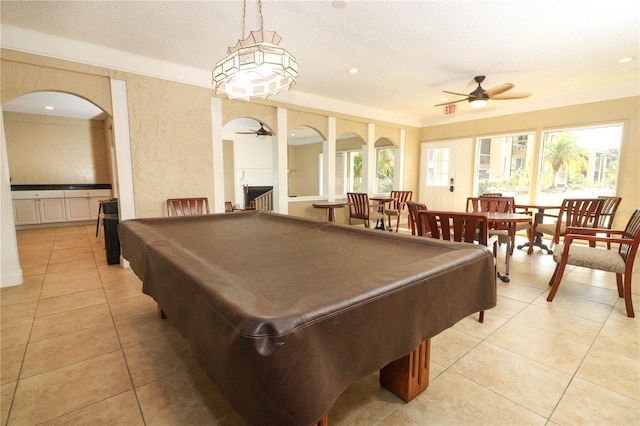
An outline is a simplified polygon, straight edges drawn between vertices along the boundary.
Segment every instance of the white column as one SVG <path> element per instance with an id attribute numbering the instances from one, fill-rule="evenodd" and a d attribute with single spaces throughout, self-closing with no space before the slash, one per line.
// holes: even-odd
<path id="1" fill-rule="evenodd" d="M 1 184 L 0 199 L 0 287 L 7 287 L 21 285 L 23 282 L 23 273 L 19 262 L 19 258 L 11 193 L 9 169 L 2 110 L 0 106 L 0 155 L 1 159 L 0 164 L 0 180 Z"/>
<path id="2" fill-rule="evenodd" d="M 224 188 L 224 162 L 223 151 L 222 120 L 222 100 L 219 98 L 211 97 L 212 141 L 213 151 L 212 155 L 214 195 L 213 203 L 213 211 L 219 213 L 224 212 L 224 201 L 225 195 Z"/>
<path id="3" fill-rule="evenodd" d="M 371 123 L 368 123 L 367 128 L 367 139 L 365 147 L 363 147 L 363 163 L 362 167 L 363 183 L 363 191 L 369 194 L 373 194 L 375 190 L 375 173 L 376 169 L 375 146 L 375 125 Z"/>
<path id="4" fill-rule="evenodd" d="M 399 145 L 395 152 L 394 159 L 394 188 L 400 190 L 404 190 L 404 176 L 405 154 L 405 129 L 399 129 Z"/>
<path id="5" fill-rule="evenodd" d="M 323 144 L 323 151 L 325 160 L 323 165 L 324 169 L 323 170 L 325 193 L 321 195 L 326 195 L 329 201 L 335 201 L 336 194 L 335 189 L 336 167 L 336 117 L 328 117 L 327 126 L 327 139 Z"/>
<path id="6" fill-rule="evenodd" d="M 111 91 L 113 115 L 113 133 L 116 157 L 118 184 L 118 197 L 119 219 L 121 221 L 135 218 L 135 209 L 133 183 L 132 162 L 130 137 L 128 113 L 128 107 L 126 82 L 121 80 L 111 79 Z M 121 257 L 121 265 L 125 268 L 129 268 L 129 262 Z"/>
<path id="7" fill-rule="evenodd" d="M 274 210 L 279 213 L 284 214 L 288 214 L 288 182 L 287 175 L 288 165 L 287 150 L 288 146 L 287 141 L 287 109 L 278 107 L 277 110 L 277 142 L 274 146 L 274 200 Z"/>

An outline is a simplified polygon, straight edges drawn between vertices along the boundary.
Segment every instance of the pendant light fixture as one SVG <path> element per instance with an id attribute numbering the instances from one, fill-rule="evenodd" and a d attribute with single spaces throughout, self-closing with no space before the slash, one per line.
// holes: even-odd
<path id="1" fill-rule="evenodd" d="M 264 99 L 283 90 L 288 90 L 298 76 L 296 59 L 286 50 L 278 46 L 282 38 L 274 31 L 265 31 L 263 27 L 262 2 L 258 0 L 258 7 L 260 22 L 260 30 L 251 32 L 249 36 L 245 38 L 246 0 L 243 1 L 242 37 L 236 45 L 228 48 L 228 55 L 217 63 L 212 73 L 213 77 L 212 81 L 216 94 L 221 94 L 231 99 L 241 99 L 249 101 L 256 99 Z"/>

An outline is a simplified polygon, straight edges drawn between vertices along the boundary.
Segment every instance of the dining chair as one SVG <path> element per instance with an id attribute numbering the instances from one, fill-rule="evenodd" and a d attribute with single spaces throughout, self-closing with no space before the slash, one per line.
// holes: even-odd
<path id="1" fill-rule="evenodd" d="M 564 199 L 560 207 L 557 215 L 537 212 L 534 219 L 531 232 L 529 236 L 529 243 L 528 254 L 533 253 L 534 239 L 537 234 L 546 234 L 552 237 L 551 247 L 559 243 L 560 237 L 564 236 L 567 227 L 595 227 L 599 222 L 604 199 L 600 198 L 585 198 L 581 199 Z M 553 223 L 544 223 L 544 218 L 552 218 L 556 221 Z M 547 249 L 548 255 L 553 253 L 552 249 Z"/>
<path id="2" fill-rule="evenodd" d="M 416 235 L 417 233 L 416 220 L 416 216 L 418 211 L 427 210 L 426 204 L 412 201 L 407 201 L 406 206 L 407 206 L 409 227 L 412 235 Z M 428 233 L 428 228 L 425 232 Z"/>
<path id="3" fill-rule="evenodd" d="M 499 213 L 516 212 L 514 197 L 508 197 L 496 196 L 492 194 L 489 196 L 483 194 L 481 197 L 467 197 L 467 211 L 479 213 L 484 212 L 490 213 L 493 212 Z M 510 244 L 511 252 L 507 255 L 512 255 L 515 245 L 515 240 L 516 232 L 526 230 L 528 240 L 531 232 L 531 223 L 523 222 L 519 222 L 512 226 L 505 224 L 489 224 L 489 236 L 496 235 L 498 238 L 498 244 Z M 532 214 L 527 211 L 521 211 L 517 213 Z"/>
<path id="4" fill-rule="evenodd" d="M 489 193 L 484 193 L 480 196 L 485 197 L 502 197 L 503 195 L 502 193 L 496 192 L 487 192 Z"/>
<path id="5" fill-rule="evenodd" d="M 609 196 L 600 196 L 597 198 L 601 198 L 604 200 L 598 223 L 595 226 L 602 229 L 612 229 L 613 223 L 617 210 L 622 199 L 621 197 Z M 590 246 L 594 247 L 596 242 L 590 242 Z M 606 243 L 609 245 L 606 247 L 610 249 L 610 243 Z M 605 235 L 610 236 L 608 233 Z"/>
<path id="6" fill-rule="evenodd" d="M 235 210 L 232 202 L 230 201 L 225 201 L 225 213 L 234 212 Z"/>
<path id="7" fill-rule="evenodd" d="M 472 213 L 426 210 L 416 212 L 416 223 L 417 235 L 422 236 L 426 236 L 437 239 L 460 242 L 473 243 L 477 242 L 482 245 L 486 246 L 493 245 L 494 249 L 493 252 L 495 258 L 495 246 L 497 243 L 497 236 L 489 237 L 488 217 L 484 213 Z M 480 311 L 479 316 L 479 322 L 484 322 L 484 311 Z M 494 268 L 497 277 L 497 266 L 494 260 Z"/>
<path id="8" fill-rule="evenodd" d="M 367 193 L 358 193 L 348 192 L 347 197 L 349 204 L 349 224 L 352 225 L 352 219 L 356 219 L 363 220 L 365 227 L 370 228 L 370 221 L 385 220 L 381 213 L 378 209 L 379 205 L 372 206 L 370 203 L 369 198 Z"/>
<path id="9" fill-rule="evenodd" d="M 195 216 L 207 214 L 210 214 L 208 200 L 206 197 L 193 197 L 191 198 L 177 198 L 167 199 L 166 203 L 167 205 L 167 213 L 169 217 L 184 216 Z"/>
<path id="10" fill-rule="evenodd" d="M 391 218 L 392 216 L 396 217 L 396 221 L 395 232 L 398 232 L 400 222 L 402 213 L 403 212 L 407 202 L 411 200 L 412 196 L 412 191 L 400 190 L 392 190 L 390 193 L 390 197 L 394 199 L 391 201 L 389 207 L 384 209 L 384 213 L 388 218 L 389 229 L 391 226 Z"/>
<path id="11" fill-rule="evenodd" d="M 571 265 L 615 273 L 619 298 L 624 298 L 627 316 L 634 317 L 632 298 L 632 282 L 634 261 L 640 242 L 640 209 L 636 209 L 629 220 L 624 230 L 617 230 L 597 228 L 567 227 L 563 243 L 556 245 L 553 254 L 553 258 L 557 265 L 549 283 L 551 289 L 546 301 L 551 302 L 555 296 L 561 282 L 566 265 Z M 618 251 L 577 243 L 578 242 L 600 242 L 607 243 L 607 247 L 618 244 Z M 600 233 L 608 233 L 606 237 L 596 235 Z"/>

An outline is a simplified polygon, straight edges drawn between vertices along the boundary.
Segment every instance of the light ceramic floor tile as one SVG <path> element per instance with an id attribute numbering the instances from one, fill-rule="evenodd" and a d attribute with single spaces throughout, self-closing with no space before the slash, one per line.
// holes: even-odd
<path id="1" fill-rule="evenodd" d="M 45 285 L 63 282 L 70 280 L 86 279 L 87 280 L 99 280 L 99 275 L 95 265 L 84 265 L 80 268 L 72 269 L 65 269 L 55 272 L 47 271 L 44 281 Z"/>
<path id="2" fill-rule="evenodd" d="M 124 348 L 124 352 L 132 379 L 135 388 L 160 379 L 176 372 L 186 372 L 195 361 L 192 353 L 186 341 L 177 333 L 177 332 L 158 338 L 153 341 L 130 347 Z"/>
<path id="3" fill-rule="evenodd" d="M 25 352 L 26 345 L 22 345 L 20 346 L 14 346 L 0 350 L 0 356 L 2 360 L 0 367 L 0 384 L 4 385 L 5 384 L 17 381 L 19 376 Z"/>
<path id="4" fill-rule="evenodd" d="M 95 289 L 102 289 L 99 280 L 94 280 L 76 279 L 67 281 L 43 286 L 41 295 L 41 299 L 45 299 L 72 294 Z"/>
<path id="5" fill-rule="evenodd" d="M 37 305 L 37 301 L 30 301 L 23 303 L 19 303 L 11 305 L 3 306 L 0 312 L 0 321 L 2 325 L 6 325 L 14 321 L 32 320 L 35 315 Z"/>
<path id="6" fill-rule="evenodd" d="M 7 323 L 2 323 L 0 328 L 1 332 L 0 346 L 3 350 L 12 347 L 27 344 L 34 320 L 30 319 L 20 321 L 16 321 Z"/>
<path id="7" fill-rule="evenodd" d="M 481 343 L 452 366 L 451 370 L 545 417 L 549 417 L 573 376 L 525 357 L 487 343 Z"/>
<path id="8" fill-rule="evenodd" d="M 102 289 L 91 290 L 60 296 L 40 300 L 37 311 L 36 317 L 40 317 L 77 309 L 101 304 L 106 302 L 106 298 Z"/>
<path id="9" fill-rule="evenodd" d="M 152 340 L 172 334 L 176 333 L 174 326 L 168 321 L 160 318 L 160 314 L 156 311 L 146 311 L 136 316 L 124 316 L 115 321 L 115 324 L 122 347 L 125 348 L 143 343 Z"/>
<path id="10" fill-rule="evenodd" d="M 397 408 L 405 404 L 405 402 L 390 392 L 379 387 L 376 391 L 374 391 L 360 382 L 356 382 L 347 388 L 333 406 L 329 412 L 329 422 L 343 425 L 354 425 L 375 424 L 378 419 L 386 417 Z"/>
<path id="11" fill-rule="evenodd" d="M 42 426 L 90 425 L 125 425 L 129 426 L 144 425 L 144 423 L 135 393 L 132 391 L 128 391 L 106 399 L 43 423 Z"/>
<path id="12" fill-rule="evenodd" d="M 22 370 L 22 377 L 27 378 L 33 376 L 116 351 L 120 349 L 115 327 L 111 324 L 82 330 L 52 338 L 30 343 L 24 359 Z"/>
<path id="13" fill-rule="evenodd" d="M 592 348 L 575 376 L 600 386 L 640 401 L 640 364 L 637 358 L 622 356 L 615 352 L 611 352 L 607 350 Z"/>
<path id="14" fill-rule="evenodd" d="M 131 383 L 124 359 L 120 352 L 114 352 L 109 354 L 94 358 L 22 380 L 18 384 L 11 414 L 9 420 L 9 424 L 37 424 L 60 416 L 105 399 L 119 394 L 131 389 Z"/>
<path id="15" fill-rule="evenodd" d="M 485 340 L 495 345 L 573 375 L 589 350 L 590 345 L 571 339 L 563 339 L 551 331 L 539 329 L 536 325 L 528 322 L 516 322 L 512 320 Z M 560 358 L 557 353 L 563 353 Z"/>
<path id="16" fill-rule="evenodd" d="M 451 328 L 444 331 L 431 339 L 431 361 L 447 367 L 451 365 L 468 352 L 482 340 Z"/>
<path id="17" fill-rule="evenodd" d="M 444 424 L 461 425 L 466 424 L 489 425 L 542 425 L 546 424 L 546 418 L 454 372 L 448 370 L 430 384 L 426 391 L 417 396 L 412 402 L 397 409 L 421 424 Z"/>
<path id="18" fill-rule="evenodd" d="M 25 277 L 22 285 L 10 287 L 7 287 L 0 289 L 0 306 L 5 306 L 32 301 L 36 301 L 39 299 L 43 281 L 44 275 L 36 275 L 29 277 Z"/>
<path id="19" fill-rule="evenodd" d="M 0 425 L 5 426 L 7 423 L 9 412 L 16 386 L 16 382 L 13 382 L 0 386 Z"/>
<path id="20" fill-rule="evenodd" d="M 105 303 L 86 307 L 41 317 L 34 319 L 33 329 L 31 333 L 30 342 L 37 342 L 41 340 L 55 337 L 107 324 L 113 324 L 108 305 Z"/>
<path id="21" fill-rule="evenodd" d="M 177 373 L 166 376 L 159 380 L 151 382 L 136 390 L 146 425 L 194 425 L 217 424 L 218 420 L 232 413 L 232 409 L 215 386 L 202 370 L 196 368 L 188 371 L 189 374 Z M 239 424 L 248 425 L 244 420 Z"/>
<path id="22" fill-rule="evenodd" d="M 640 424 L 640 401 L 625 396 L 576 377 L 571 384 L 551 417 L 553 422 L 563 425 L 635 425 Z"/>

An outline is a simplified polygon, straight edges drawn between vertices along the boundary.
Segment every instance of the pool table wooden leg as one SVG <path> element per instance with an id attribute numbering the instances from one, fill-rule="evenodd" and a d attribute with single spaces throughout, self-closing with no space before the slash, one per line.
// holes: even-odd
<path id="1" fill-rule="evenodd" d="M 423 342 L 412 352 L 392 362 L 384 367 L 380 371 L 380 381 L 381 385 L 407 402 L 411 400 L 427 388 L 429 383 L 430 345 L 430 339 Z"/>
<path id="2" fill-rule="evenodd" d="M 157 304 L 157 309 L 159 314 L 161 318 L 162 319 L 166 319 L 167 317 L 166 315 L 159 304 Z"/>
<path id="3" fill-rule="evenodd" d="M 329 422 L 328 421 L 328 413 L 327 413 L 316 423 L 312 426 L 328 426 Z"/>

